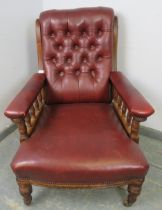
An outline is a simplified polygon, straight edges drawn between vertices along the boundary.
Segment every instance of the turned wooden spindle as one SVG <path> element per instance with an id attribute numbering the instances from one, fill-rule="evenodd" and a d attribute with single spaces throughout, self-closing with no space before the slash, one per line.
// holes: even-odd
<path id="1" fill-rule="evenodd" d="M 122 97 L 121 99 L 120 95 L 118 95 L 118 100 L 117 98 L 118 104 L 118 109 L 120 110 L 121 109 L 122 101 Z"/>
<path id="2" fill-rule="evenodd" d="M 124 102 L 122 102 L 122 117 L 124 117 L 125 119 L 126 114 L 126 110 L 127 110 L 126 106 Z"/>
<path id="3" fill-rule="evenodd" d="M 127 108 L 124 102 L 125 101 L 122 101 L 121 114 L 121 116 L 122 122 L 125 128 L 127 127 L 127 119 L 126 116 L 127 118 L 126 112 L 127 114 Z M 128 133 L 131 131 L 127 130 Z"/>
<path id="4" fill-rule="evenodd" d="M 127 113 L 127 123 L 129 127 L 131 124 L 132 117 L 130 112 L 128 110 Z"/>
<path id="5" fill-rule="evenodd" d="M 27 134 L 30 135 L 32 128 L 31 122 L 31 118 L 30 113 L 28 113 L 25 118 L 25 122 L 27 130 Z"/>
<path id="6" fill-rule="evenodd" d="M 120 97 L 117 93 L 117 100 L 116 98 L 117 107 L 119 107 Z"/>
<path id="7" fill-rule="evenodd" d="M 20 136 L 20 142 L 21 142 L 27 139 L 28 137 L 27 129 L 26 124 L 24 118 L 16 118 L 18 119 L 13 119 L 13 122 L 15 122 L 18 128 Z"/>
<path id="8" fill-rule="evenodd" d="M 39 103 L 37 99 L 37 97 L 33 104 L 34 105 L 35 113 L 36 118 L 39 114 L 40 110 Z"/>
<path id="9" fill-rule="evenodd" d="M 30 111 L 31 121 L 31 122 L 32 127 L 35 123 L 36 119 L 35 108 L 33 104 L 30 108 L 29 113 Z"/>
<path id="10" fill-rule="evenodd" d="M 27 127 L 31 127 L 31 122 L 30 118 L 31 118 L 29 113 L 28 113 L 25 118 L 25 122 Z"/>

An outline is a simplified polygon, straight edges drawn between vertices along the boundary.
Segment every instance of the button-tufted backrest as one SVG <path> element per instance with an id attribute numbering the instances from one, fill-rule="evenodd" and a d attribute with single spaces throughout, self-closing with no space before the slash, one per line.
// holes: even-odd
<path id="1" fill-rule="evenodd" d="M 40 18 L 41 33 L 43 56 L 43 66 L 45 70 L 47 78 L 47 103 L 60 103 L 83 102 L 106 102 L 109 98 L 109 75 L 112 68 L 112 48 L 113 38 L 112 31 L 114 15 L 112 9 L 100 7 L 98 8 L 85 8 L 69 10 L 51 10 L 41 13 Z"/>

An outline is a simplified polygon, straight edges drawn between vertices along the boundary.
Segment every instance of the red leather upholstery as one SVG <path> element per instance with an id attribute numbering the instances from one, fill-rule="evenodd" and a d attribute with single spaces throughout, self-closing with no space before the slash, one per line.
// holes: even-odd
<path id="1" fill-rule="evenodd" d="M 20 117 L 24 117 L 27 113 L 34 100 L 35 100 L 39 92 L 43 86 L 45 82 L 46 77 L 45 74 L 41 73 L 35 73 L 27 83 L 24 87 L 14 99 L 7 108 L 4 114 L 8 117 L 12 119 Z"/>
<path id="2" fill-rule="evenodd" d="M 132 115 L 143 118 L 147 118 L 149 116 L 154 113 L 154 109 L 152 107 L 146 100 L 137 90 L 128 80 L 121 72 L 111 72 L 110 77 L 110 79 L 116 89 L 123 99 L 128 107 L 129 111 L 133 114 Z"/>
<path id="3" fill-rule="evenodd" d="M 112 9 L 99 7 L 100 8 L 89 8 L 69 10 L 52 10 L 41 13 L 40 18 L 43 55 L 43 63 L 47 78 L 47 104 L 59 103 L 80 102 L 104 102 L 108 101 L 108 81 L 110 72 L 112 68 L 112 47 L 113 35 L 112 31 L 114 14 Z"/>
<path id="4" fill-rule="evenodd" d="M 46 106 L 42 116 L 40 119 L 37 129 L 31 137 L 30 139 L 22 143 L 21 144 L 11 166 L 17 177 L 46 182 L 67 183 L 102 183 L 125 180 L 132 178 L 144 178 L 148 169 L 148 163 L 140 150 L 138 145 L 129 139 L 122 127 L 111 105 L 103 103 L 78 103 L 74 104 L 67 104 Z"/>

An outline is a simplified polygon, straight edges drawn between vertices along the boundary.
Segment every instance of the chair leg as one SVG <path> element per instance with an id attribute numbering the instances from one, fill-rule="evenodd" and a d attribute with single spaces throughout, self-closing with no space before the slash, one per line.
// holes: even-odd
<path id="1" fill-rule="evenodd" d="M 32 185 L 29 183 L 24 183 L 18 182 L 20 194 L 22 195 L 24 202 L 26 205 L 30 205 L 32 200 L 32 195 L 31 197 L 32 189 Z"/>
<path id="2" fill-rule="evenodd" d="M 140 180 L 142 179 L 134 181 L 128 185 L 128 195 L 123 204 L 128 207 L 131 206 L 132 206 L 132 204 L 136 201 L 138 194 L 139 196 L 142 188 L 142 185 L 144 181 L 145 180 Z"/>

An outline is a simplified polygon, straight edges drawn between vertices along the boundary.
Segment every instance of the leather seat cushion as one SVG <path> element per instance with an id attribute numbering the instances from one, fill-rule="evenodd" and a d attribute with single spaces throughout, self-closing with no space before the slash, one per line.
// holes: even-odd
<path id="1" fill-rule="evenodd" d="M 18 178 L 26 178 L 38 181 L 46 182 L 67 183 L 101 183 L 112 182 L 134 178 L 143 178 L 146 174 L 148 170 L 148 164 L 138 145 L 130 140 L 123 129 L 111 105 L 104 103 L 79 103 L 77 104 L 67 104 L 46 106 L 43 112 L 36 130 L 32 136 L 26 141 L 21 144 L 11 164 L 13 170 Z"/>

